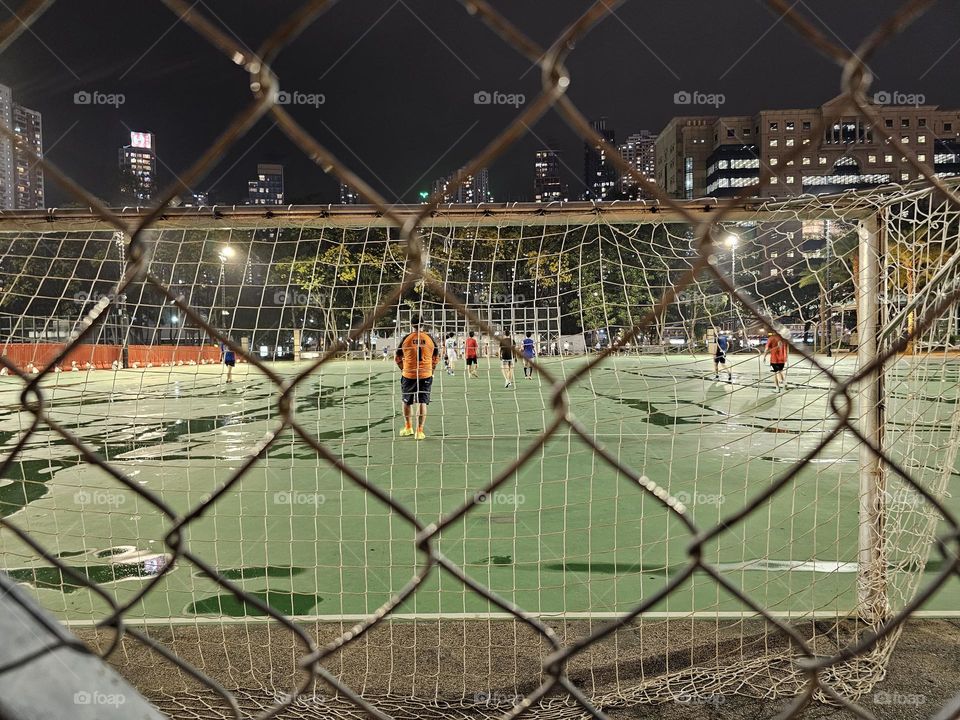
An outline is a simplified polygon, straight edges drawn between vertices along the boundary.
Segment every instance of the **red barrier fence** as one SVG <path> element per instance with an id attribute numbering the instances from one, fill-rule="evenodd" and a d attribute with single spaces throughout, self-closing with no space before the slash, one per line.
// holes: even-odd
<path id="1" fill-rule="evenodd" d="M 156 366 L 196 363 L 200 364 L 202 360 L 216 363 L 220 361 L 219 347 L 212 345 L 191 345 L 169 346 L 129 345 L 128 350 L 128 366 L 133 367 L 135 363 L 141 368 L 149 364 Z M 69 370 L 74 362 L 83 370 L 89 362 L 95 369 L 111 369 L 114 362 L 121 362 L 122 348 L 118 345 L 81 344 L 72 346 L 60 365 L 63 370 Z M 0 346 L 0 355 L 23 370 L 31 363 L 39 369 L 45 367 L 63 348 L 64 344 L 48 343 L 12 343 Z"/>
<path id="2" fill-rule="evenodd" d="M 219 362 L 220 358 L 220 351 L 218 346 L 210 345 L 197 346 L 175 345 L 166 346 L 160 345 L 131 345 L 128 349 L 128 364 L 132 367 L 135 362 L 142 366 L 151 362 L 154 366 L 166 364 L 188 363 L 192 361 L 198 364 L 203 360 Z"/>
<path id="3" fill-rule="evenodd" d="M 65 344 L 49 343 L 25 344 L 8 344 L 0 347 L 0 354 L 23 371 L 31 362 L 39 369 L 45 367 L 63 348 Z M 114 361 L 119 361 L 121 357 L 121 346 L 82 344 L 72 346 L 60 366 L 65 369 L 71 368 L 74 361 L 83 369 L 88 362 L 98 369 L 111 368 Z"/>

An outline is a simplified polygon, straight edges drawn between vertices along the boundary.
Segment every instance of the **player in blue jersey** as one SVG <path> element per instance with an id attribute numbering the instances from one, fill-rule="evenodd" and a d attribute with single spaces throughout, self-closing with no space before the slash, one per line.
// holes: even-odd
<path id="1" fill-rule="evenodd" d="M 535 343 L 532 337 L 532 332 L 527 331 L 522 342 L 522 351 L 524 375 L 525 379 L 532 379 L 534 366 L 533 361 L 536 355 L 535 348 Z"/>
<path id="2" fill-rule="evenodd" d="M 722 363 L 726 367 L 726 358 L 729 348 L 729 339 L 725 333 L 721 333 L 716 342 L 716 346 L 714 358 L 715 374 L 715 380 L 719 380 L 719 367 Z M 732 380 L 732 375 L 731 370 L 727 369 L 728 380 Z"/>
<path id="3" fill-rule="evenodd" d="M 222 361 L 226 369 L 226 383 L 232 383 L 232 373 L 236 363 L 236 356 L 234 351 L 229 346 L 222 342 L 220 347 L 221 351 Z"/>

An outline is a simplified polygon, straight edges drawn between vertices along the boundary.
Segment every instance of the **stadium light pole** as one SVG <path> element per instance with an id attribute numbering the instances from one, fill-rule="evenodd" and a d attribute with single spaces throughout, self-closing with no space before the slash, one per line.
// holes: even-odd
<path id="1" fill-rule="evenodd" d="M 233 247 L 229 245 L 225 245 L 219 250 L 218 255 L 220 262 L 220 274 L 219 281 L 221 292 L 221 313 L 220 321 L 223 321 L 223 316 L 226 312 L 226 291 L 224 283 L 225 279 L 225 270 L 226 262 L 234 257 L 236 253 Z"/>
<path id="2" fill-rule="evenodd" d="M 725 242 L 731 251 L 731 282 L 735 288 L 736 282 L 736 250 L 739 242 L 739 238 L 735 233 L 731 233 L 726 236 Z M 732 336 L 734 331 L 735 319 L 734 297 L 732 292 L 729 297 L 730 321 L 730 331 Z"/>

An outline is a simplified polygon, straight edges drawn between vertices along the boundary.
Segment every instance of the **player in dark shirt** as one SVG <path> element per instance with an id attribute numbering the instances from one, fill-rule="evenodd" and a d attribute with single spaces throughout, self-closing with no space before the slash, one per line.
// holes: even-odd
<path id="1" fill-rule="evenodd" d="M 510 388 L 514 380 L 514 372 L 513 368 L 514 356 L 512 342 L 512 338 L 509 331 L 505 331 L 503 336 L 500 339 L 500 349 L 501 369 L 505 382 L 505 388 Z"/>

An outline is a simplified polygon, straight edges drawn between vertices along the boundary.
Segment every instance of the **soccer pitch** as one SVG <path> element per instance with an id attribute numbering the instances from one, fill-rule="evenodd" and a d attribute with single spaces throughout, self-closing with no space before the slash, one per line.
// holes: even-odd
<path id="1" fill-rule="evenodd" d="M 563 427 L 506 483 L 442 535 L 437 548 L 471 577 L 533 614 L 575 617 L 623 613 L 664 586 L 688 561 L 689 532 L 654 500 Z M 787 393 L 777 394 L 757 355 L 731 355 L 732 380 L 715 382 L 709 356 L 623 356 L 608 359 L 568 391 L 572 412 L 614 455 L 684 501 L 698 527 L 706 529 L 741 507 L 818 443 L 837 421 L 829 407 L 829 382 L 804 361 L 790 364 Z M 416 528 L 313 452 L 288 429 L 233 488 L 186 528 L 187 545 L 226 577 L 286 614 L 335 620 L 370 614 L 405 585 L 424 561 L 414 542 Z M 479 379 L 437 371 L 425 442 L 400 437 L 399 373 L 393 363 L 377 360 L 327 363 L 297 388 L 293 404 L 298 421 L 348 464 L 428 524 L 463 504 L 536 439 L 552 418 L 551 389 L 538 377 L 526 381 L 519 366 L 514 388 L 505 390 L 497 360 L 481 359 Z M 118 469 L 180 513 L 189 512 L 231 477 L 269 431 L 278 427 L 277 390 L 255 367 L 240 366 L 234 384 L 225 384 L 218 365 L 51 375 L 43 384 L 50 415 Z M 821 613 L 841 616 L 856 604 L 858 448 L 854 437 L 844 433 L 767 503 L 705 547 L 705 557 L 746 593 L 775 614 Z M 85 463 L 65 440 L 42 424 L 0 480 L 0 511 L 50 551 L 81 571 L 123 603 L 164 564 L 170 519 L 100 469 Z M 184 561 L 125 617 L 159 621 L 252 617 L 259 613 Z M 9 532 L 1 532 L 0 563 L 65 621 L 91 622 L 107 614 L 105 603 L 42 561 Z M 437 568 L 394 616 L 481 616 L 500 610 Z M 701 572 L 653 609 L 659 615 L 750 613 L 749 609 Z M 960 361 L 936 360 L 935 380 L 910 390 L 911 412 L 955 396 Z M 7 453 L 33 418 L 20 407 L 20 381 L 4 377 L 0 440 Z M 952 582 L 923 609 L 945 614 L 956 610 L 960 594 Z M 933 422 L 911 426 L 911 433 L 927 432 L 930 448 L 941 447 L 950 427 Z M 587 360 L 544 358 L 543 365 L 562 379 Z M 909 457 L 910 467 L 936 469 L 941 449 Z M 841 377 L 853 373 L 855 360 L 844 357 L 833 368 Z M 892 391 L 887 408 L 894 428 L 901 389 Z M 307 365 L 276 364 L 276 372 L 291 377 Z M 892 479 L 887 492 L 904 497 Z"/>

